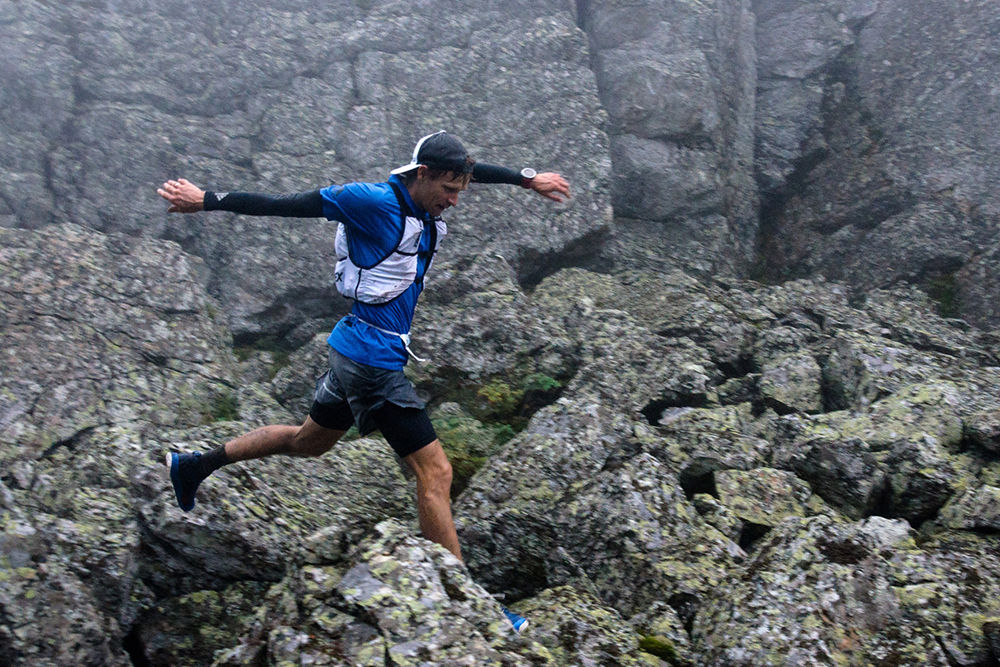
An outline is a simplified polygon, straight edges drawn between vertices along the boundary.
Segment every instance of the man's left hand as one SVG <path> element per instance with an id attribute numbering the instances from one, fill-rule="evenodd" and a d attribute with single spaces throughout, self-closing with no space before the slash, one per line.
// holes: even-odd
<path id="1" fill-rule="evenodd" d="M 571 197 L 568 181 L 559 174 L 552 172 L 538 173 L 532 180 L 530 184 L 530 188 L 539 194 L 554 201 L 559 202 L 565 201 L 563 195 L 567 198 Z"/>

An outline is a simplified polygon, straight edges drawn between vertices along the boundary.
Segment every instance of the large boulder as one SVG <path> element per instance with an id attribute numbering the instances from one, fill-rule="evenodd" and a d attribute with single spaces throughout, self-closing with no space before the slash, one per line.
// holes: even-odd
<path id="1" fill-rule="evenodd" d="M 856 519 L 875 512 L 906 518 L 916 524 L 933 517 L 951 497 L 970 483 L 972 472 L 967 459 L 958 455 L 963 436 L 962 393 L 954 384 L 931 384 L 905 387 L 874 405 L 869 413 L 836 412 L 806 420 L 790 419 L 785 422 L 786 432 L 779 436 L 774 458 L 776 465 L 794 470 L 828 502 Z"/>
<path id="2" fill-rule="evenodd" d="M 919 546 L 905 523 L 874 517 L 858 524 L 842 524 L 822 515 L 809 519 L 790 518 L 775 528 L 751 559 L 734 573 L 731 581 L 719 588 L 722 593 L 699 609 L 692 631 L 693 646 L 703 665 L 724 666 L 800 664 L 812 666 L 876 658 L 886 664 L 921 664 L 925 665 L 986 664 L 990 657 L 983 633 L 984 620 L 997 613 L 996 557 L 977 543 L 977 538 L 947 535 Z"/>
<path id="3" fill-rule="evenodd" d="M 679 267 L 705 274 L 742 274 L 750 264 L 757 232 L 757 198 L 752 175 L 756 53 L 750 2 L 739 0 L 715 3 L 693 3 L 652 0 L 623 4 L 602 0 L 582 3 L 580 18 L 590 41 L 600 97 L 610 118 L 611 156 L 614 172 L 612 195 L 616 220 L 616 239 L 609 256 L 622 265 Z"/>
<path id="4" fill-rule="evenodd" d="M 843 85 L 831 71 L 840 57 L 856 43 L 856 33 L 863 21 L 877 10 L 878 0 L 853 1 L 827 0 L 820 2 L 789 2 L 785 0 L 760 0 L 753 5 L 757 21 L 758 80 L 756 102 L 755 171 L 762 196 L 767 197 L 785 186 L 789 177 L 803 165 L 821 158 L 828 147 L 823 135 L 825 98 L 842 94 Z"/>
<path id="5" fill-rule="evenodd" d="M 72 448 L 76 440 L 97 427 L 146 421 L 167 426 L 184 426 L 214 419 L 233 392 L 235 360 L 229 350 L 230 338 L 216 318 L 217 305 L 206 293 L 202 282 L 204 265 L 171 242 L 144 241 L 121 235 L 106 236 L 80 226 L 66 224 L 35 230 L 0 229 L 0 258 L 5 268 L 0 277 L 0 332 L 2 336 L 0 387 L 0 458 L 7 466 L 28 465 L 64 446 Z"/>
<path id="6" fill-rule="evenodd" d="M 601 655 L 622 665 L 652 664 L 639 650 L 639 635 L 591 595 L 565 587 L 546 591 L 534 599 L 521 602 L 515 609 L 530 616 L 530 634 L 518 638 L 493 597 L 473 581 L 460 561 L 440 546 L 414 536 L 396 521 L 378 523 L 373 533 L 357 546 L 347 561 L 338 563 L 321 562 L 296 568 L 268 593 L 266 604 L 235 647 L 217 654 L 214 667 L 238 667 L 265 664 L 438 665 L 559 666 L 570 660 L 590 661 Z"/>
<path id="7" fill-rule="evenodd" d="M 147 470 L 137 479 L 138 517 L 148 558 L 143 559 L 141 575 L 148 586 L 161 596 L 223 587 L 242 580 L 280 580 L 292 555 L 301 551 L 322 553 L 327 560 L 342 556 L 378 522 L 389 517 L 415 521 L 416 509 L 412 492 L 386 443 L 369 438 L 340 443 L 333 451 L 318 459 L 273 458 L 226 467 L 204 482 L 197 492 L 197 510 L 186 514 L 178 508 L 171 489 L 165 485 L 165 473 L 158 469 Z M 167 433 L 171 448 L 182 451 L 204 451 L 249 430 L 252 423 L 228 422 L 192 431 Z"/>

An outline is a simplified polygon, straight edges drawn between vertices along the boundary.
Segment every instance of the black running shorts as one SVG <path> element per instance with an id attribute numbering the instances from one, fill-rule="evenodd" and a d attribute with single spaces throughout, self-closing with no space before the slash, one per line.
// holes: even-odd
<path id="1" fill-rule="evenodd" d="M 434 441 L 437 437 L 426 411 L 425 405 L 401 370 L 388 370 L 356 363 L 330 347 L 330 369 L 317 380 L 310 416 L 314 422 L 325 428 L 345 431 L 356 422 L 363 436 L 379 429 L 399 457 L 404 458 Z"/>

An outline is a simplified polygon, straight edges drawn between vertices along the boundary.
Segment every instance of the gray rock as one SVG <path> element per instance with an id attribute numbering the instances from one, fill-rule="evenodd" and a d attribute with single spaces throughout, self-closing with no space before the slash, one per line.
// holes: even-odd
<path id="1" fill-rule="evenodd" d="M 837 333 L 829 346 L 829 354 L 823 368 L 823 379 L 829 406 L 840 409 L 857 408 L 863 409 L 884 398 L 906 385 L 943 373 L 947 363 L 931 354 L 918 352 L 904 345 L 891 341 L 885 336 L 858 335 L 852 332 Z"/>
<path id="2" fill-rule="evenodd" d="M 718 212 L 723 200 L 720 190 L 718 156 L 711 152 L 666 144 L 657 140 L 643 139 L 630 134 L 612 139 L 612 158 L 616 166 L 614 191 L 616 212 L 625 217 L 665 222 L 687 215 Z"/>
<path id="3" fill-rule="evenodd" d="M 965 200 L 996 209 L 996 192 L 986 184 L 996 176 L 996 165 L 989 153 L 965 151 L 960 147 L 997 131 L 996 118 L 982 112 L 992 104 L 990 93 L 982 85 L 991 75 L 993 65 L 976 55 L 995 48 L 995 29 L 998 18 L 984 3 L 903 3 L 892 0 L 880 3 L 879 10 L 861 33 L 860 46 L 865 65 L 858 72 L 863 97 L 875 116 L 875 120 L 890 133 L 890 154 L 895 154 L 901 177 L 927 191 L 941 192 L 953 186 L 955 201 Z M 931 11 L 946 29 L 929 34 L 923 33 L 918 26 L 928 16 Z M 931 138 L 946 151 L 934 151 L 926 140 Z M 937 96 L 926 95 L 940 87 L 947 91 Z"/>
<path id="4" fill-rule="evenodd" d="M 536 597 L 517 603 L 513 609 L 529 618 L 528 647 L 517 651 L 532 664 L 549 665 L 585 664 L 596 656 L 624 667 L 650 664 L 650 654 L 640 651 L 644 646 L 626 621 L 614 609 L 609 609 L 596 597 L 568 586 L 545 590 Z"/>
<path id="5" fill-rule="evenodd" d="M 330 332 L 324 331 L 315 335 L 307 344 L 302 346 L 288 356 L 288 365 L 281 368 L 276 371 L 268 386 L 269 393 L 295 417 L 295 421 L 302 422 L 308 414 L 313 401 L 316 380 L 329 368 L 329 353 L 330 347 L 327 341 Z"/>
<path id="6" fill-rule="evenodd" d="M 340 558 L 378 522 L 392 516 L 407 520 L 415 518 L 415 502 L 388 445 L 377 440 L 362 439 L 340 443 L 334 450 L 316 459 L 292 459 L 281 457 L 237 464 L 220 470 L 199 486 L 196 510 L 188 514 L 179 510 L 162 468 L 146 470 L 136 482 L 144 499 L 139 508 L 145 548 L 152 556 L 142 562 L 144 581 L 161 595 L 219 587 L 243 580 L 280 581 L 288 563 L 296 554 L 320 551 L 330 560 Z M 232 422 L 201 430 L 168 434 L 172 449 L 182 451 L 205 451 L 249 429 L 250 424 Z M 318 530 L 324 529 L 323 539 L 309 539 Z"/>
<path id="7" fill-rule="evenodd" d="M 892 285 L 901 282 L 920 282 L 926 276 L 935 276 L 950 273 L 970 260 L 978 249 L 979 238 L 967 222 L 935 204 L 918 204 L 911 210 L 889 217 L 872 230 L 848 236 L 842 233 L 842 238 L 816 253 L 816 265 L 826 274 L 855 284 L 869 286 Z M 863 237 L 867 252 L 857 253 L 853 250 Z M 893 257 L 891 265 L 885 265 L 885 258 Z"/>
<path id="8" fill-rule="evenodd" d="M 854 37 L 850 29 L 842 23 L 825 7 L 821 6 L 806 5 L 763 21 L 758 26 L 758 66 L 761 77 L 773 78 L 806 79 L 828 64 L 854 43 Z"/>
<path id="9" fill-rule="evenodd" d="M 452 218 L 452 236 L 438 264 L 457 263 L 483 250 L 508 256 L 522 283 L 535 284 L 556 264 L 584 264 L 610 229 L 610 157 L 594 77 L 588 66 L 584 37 L 566 3 L 426 6 L 417 11 L 409 3 L 378 4 L 298 2 L 281 7 L 182 4 L 167 9 L 129 0 L 92 6 L 73 2 L 56 10 L 31 0 L 19 4 L 0 28 L 0 67 L 12 82 L 0 100 L 0 130 L 5 139 L 0 166 L 0 226 L 34 227 L 65 219 L 103 231 L 173 239 L 204 260 L 211 275 L 210 288 L 238 341 L 282 337 L 307 320 L 341 316 L 347 307 L 333 289 L 332 229 L 327 222 L 243 219 L 224 214 L 190 217 L 166 216 L 155 186 L 169 178 L 184 177 L 208 189 L 283 192 L 312 190 L 335 182 L 385 180 L 389 169 L 408 160 L 415 138 L 445 126 L 464 139 L 477 160 L 563 171 L 574 185 L 574 199 L 553 207 L 508 186 L 478 188 L 463 198 L 463 212 Z M 241 28 L 219 28 L 220 14 Z"/>
<path id="10" fill-rule="evenodd" d="M 830 660 L 848 661 L 854 656 L 878 656 L 896 661 L 944 666 L 960 660 L 972 664 L 987 657 L 980 628 L 994 606 L 988 595 L 969 594 L 969 587 L 994 589 L 998 584 L 992 569 L 995 557 L 979 550 L 975 544 L 956 538 L 918 547 L 912 538 L 894 539 L 892 546 L 872 536 L 884 533 L 883 529 L 872 530 L 876 517 L 859 525 L 836 523 L 827 516 L 808 519 L 790 519 L 773 529 L 754 556 L 742 567 L 734 570 L 732 584 L 698 611 L 692 632 L 692 644 L 703 665 L 783 664 L 792 659 L 801 665 L 820 665 Z M 966 572 L 974 582 L 954 575 L 956 571 Z M 911 632 L 897 632 L 904 624 Z"/>
<path id="11" fill-rule="evenodd" d="M 4 372 L 0 378 L 0 427 L 5 445 L 1 456 L 6 462 L 35 459 L 60 443 L 71 444 L 78 436 L 102 425 L 125 424 L 141 420 L 167 425 L 189 425 L 213 418 L 214 407 L 231 394 L 236 360 L 226 348 L 230 338 L 213 317 L 218 306 L 206 295 L 197 271 L 198 260 L 187 256 L 172 242 L 142 242 L 120 236 L 108 237 L 74 225 L 60 225 L 34 232 L 26 230 L 0 230 L 0 249 L 6 269 L 0 277 L 0 304 L 6 316 L 2 320 Z"/>
<path id="12" fill-rule="evenodd" d="M 626 265 L 678 267 L 708 273 L 739 274 L 745 268 L 756 233 L 756 199 L 750 170 L 753 158 L 753 91 L 756 84 L 756 56 L 749 2 L 731 2 L 709 5 L 649 0 L 624 6 L 603 0 L 583 5 L 580 18 L 590 41 L 602 101 L 611 116 L 611 146 L 615 180 L 612 195 L 618 225 L 607 256 Z"/>
<path id="13" fill-rule="evenodd" d="M 719 497 L 719 502 L 741 520 L 753 524 L 773 527 L 789 516 L 807 516 L 812 493 L 809 486 L 789 472 L 766 468 L 758 468 L 750 471 L 721 471 L 715 474 L 715 482 Z"/>
<path id="14" fill-rule="evenodd" d="M 821 392 L 821 369 L 812 354 L 805 352 L 779 358 L 763 368 L 759 384 L 760 395 L 765 404 L 781 414 L 797 411 L 813 414 L 821 412 L 823 408 L 823 398 Z"/>
<path id="15" fill-rule="evenodd" d="M 821 81 L 809 80 L 763 79 L 758 83 L 756 103 L 756 134 L 755 177 L 764 193 L 773 192 L 784 186 L 789 176 L 795 172 L 799 162 L 817 158 L 825 147 L 825 142 L 812 141 L 822 128 L 821 106 L 825 93 L 825 88 Z"/>
<path id="16" fill-rule="evenodd" d="M 707 493 L 695 493 L 691 499 L 692 504 L 705 521 L 731 540 L 736 542 L 743 528 L 743 521 L 728 507 L 720 502 L 713 496 Z"/>
<path id="17" fill-rule="evenodd" d="M 865 300 L 865 309 L 877 323 L 887 329 L 891 338 L 922 351 L 938 352 L 949 356 L 947 363 L 942 365 L 966 367 L 987 366 L 996 366 L 997 360 L 990 350 L 981 344 L 979 337 L 965 321 L 954 319 L 947 319 L 940 317 L 930 299 L 922 292 L 912 287 L 895 289 L 891 291 L 876 290 L 869 293 Z"/>
<path id="18" fill-rule="evenodd" d="M 56 28 L 62 22 L 61 9 L 34 2 L 5 4 L 3 22 L 0 26 L 0 69 L 4 74 L 4 89 L 0 96 L 0 125 L 3 129 L 3 149 L 0 153 L 0 217 L 4 221 L 2 226 L 35 228 L 53 222 L 56 203 L 47 174 L 52 156 L 62 135 L 76 111 L 76 101 L 72 86 L 77 66 L 72 53 L 73 45 L 69 36 Z"/>
<path id="19" fill-rule="evenodd" d="M 1000 453 L 1000 415 L 993 411 L 976 412 L 963 420 L 965 436 L 972 442 L 992 452 Z"/>
<path id="20" fill-rule="evenodd" d="M 821 109 L 794 104 L 780 130 L 770 124 L 779 117 L 773 102 L 760 105 L 757 171 L 765 188 L 774 188 L 786 177 L 791 186 L 774 191 L 768 232 L 762 246 L 776 276 L 820 273 L 868 289 L 909 281 L 936 292 L 944 310 L 979 324 L 993 323 L 996 286 L 989 277 L 996 240 L 997 195 L 985 184 L 996 178 L 998 167 L 990 152 L 982 150 L 981 137 L 997 134 L 993 99 L 983 82 L 995 79 L 995 62 L 980 55 L 995 50 L 996 17 L 984 3 L 883 2 L 877 3 L 771 3 L 759 37 L 780 49 L 778 62 L 790 64 L 785 74 L 802 74 L 827 57 L 825 83 L 822 72 L 808 76 L 825 90 Z M 781 41 L 767 33 L 767 27 L 812 12 L 833 29 L 824 32 L 815 21 L 808 41 Z M 947 27 L 925 34 L 923 27 L 934 23 Z M 851 30 L 857 45 L 837 54 L 837 50 L 851 42 Z M 761 48 L 761 63 L 772 56 Z M 801 137 L 799 152 L 790 151 Z"/>
<path id="21" fill-rule="evenodd" d="M 630 134 L 645 138 L 699 137 L 710 139 L 721 123 L 717 103 L 711 89 L 711 72 L 705 55 L 701 50 L 673 53 L 666 53 L 650 50 L 641 55 L 626 46 L 599 52 L 597 66 L 598 82 L 606 108 L 618 134 Z"/>
<path id="22" fill-rule="evenodd" d="M 647 453 L 628 460 L 621 468 L 603 473 L 562 506 L 556 543 L 564 548 L 593 583 L 602 600 L 628 616 L 641 611 L 657 600 L 687 599 L 687 605 L 695 605 L 707 595 L 730 567 L 745 556 L 742 549 L 702 519 L 693 506 L 687 502 L 679 485 L 672 481 L 667 467 Z"/>
<path id="23" fill-rule="evenodd" d="M 563 399 L 537 413 L 526 431 L 510 442 L 474 477 L 454 508 L 456 523 L 465 561 L 479 582 L 488 588 L 518 597 L 526 597 L 563 582 L 549 580 L 549 561 L 554 558 L 556 565 L 562 566 L 562 557 L 558 555 L 555 528 L 558 509 L 567 490 L 584 483 L 598 473 L 617 446 L 630 433 L 628 422 L 605 406 L 596 393 L 577 394 L 573 401 Z"/>
<path id="24" fill-rule="evenodd" d="M 811 166 L 824 157 L 829 147 L 824 137 L 824 101 L 828 98 L 835 100 L 844 95 L 844 85 L 829 74 L 845 51 L 856 42 L 851 26 L 875 11 L 878 2 L 866 2 L 864 7 L 846 8 L 842 2 L 822 2 L 810 3 L 767 0 L 756 3 L 759 82 L 757 88 L 755 170 L 757 181 L 765 196 L 779 194 L 794 173 L 807 173 Z"/>
<path id="25" fill-rule="evenodd" d="M 1000 530 L 1000 488 L 993 486 L 985 485 L 975 489 L 971 489 L 959 496 L 954 497 L 942 510 L 938 519 L 939 523 L 946 528 L 993 531 Z"/>
<path id="26" fill-rule="evenodd" d="M 264 601 L 264 597 L 271 585 L 266 582 L 241 582 L 220 591 L 208 590 L 162 600 L 141 619 L 139 633 L 145 655 L 153 667 L 192 667 L 205 664 L 215 651 L 231 648 L 235 637 L 239 637 Z"/>
<path id="27" fill-rule="evenodd" d="M 36 499 L 22 492 L 13 492 L 11 505 L 4 509 L 4 525 L 0 537 L 0 617 L 3 621 L 0 637 L 4 660 L 14 666 L 39 665 L 43 667 L 71 664 L 103 664 L 121 667 L 131 664 L 120 644 L 148 592 L 134 585 L 135 569 L 134 553 L 138 546 L 126 490 L 119 485 L 113 490 L 57 484 L 51 473 L 60 469 L 45 465 L 41 471 L 51 495 L 47 506 L 39 507 Z M 66 481 L 79 484 L 84 473 Z"/>
<path id="28" fill-rule="evenodd" d="M 825 438 L 821 436 L 814 439 L 798 440 L 788 448 L 779 448 L 775 454 L 774 465 L 794 470 L 797 475 L 808 482 L 815 493 L 831 505 L 855 520 L 875 512 L 882 501 L 886 483 L 886 477 L 879 460 L 867 443 L 857 438 L 842 440 L 831 434 Z"/>
<path id="29" fill-rule="evenodd" d="M 443 665 L 561 665 L 572 659 L 589 660 L 592 655 L 610 655 L 621 665 L 644 665 L 637 650 L 638 638 L 622 619 L 591 596 L 565 587 L 544 592 L 536 598 L 519 602 L 514 609 L 529 616 L 529 638 L 517 638 L 493 597 L 472 581 L 462 563 L 441 547 L 413 536 L 397 522 L 381 522 L 340 567 L 324 564 L 304 566 L 289 575 L 268 594 L 268 602 L 238 646 L 218 654 L 214 666 L 249 665 L 255 660 L 301 662 L 318 662 L 331 655 L 342 656 L 352 664 Z"/>

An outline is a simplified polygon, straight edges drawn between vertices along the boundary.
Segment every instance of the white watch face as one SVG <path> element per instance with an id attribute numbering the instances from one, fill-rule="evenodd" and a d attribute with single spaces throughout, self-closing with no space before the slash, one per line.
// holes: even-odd
<path id="1" fill-rule="evenodd" d="M 537 174 L 535 170 L 531 168 L 525 168 L 521 170 L 521 176 L 526 179 L 533 179 Z"/>

